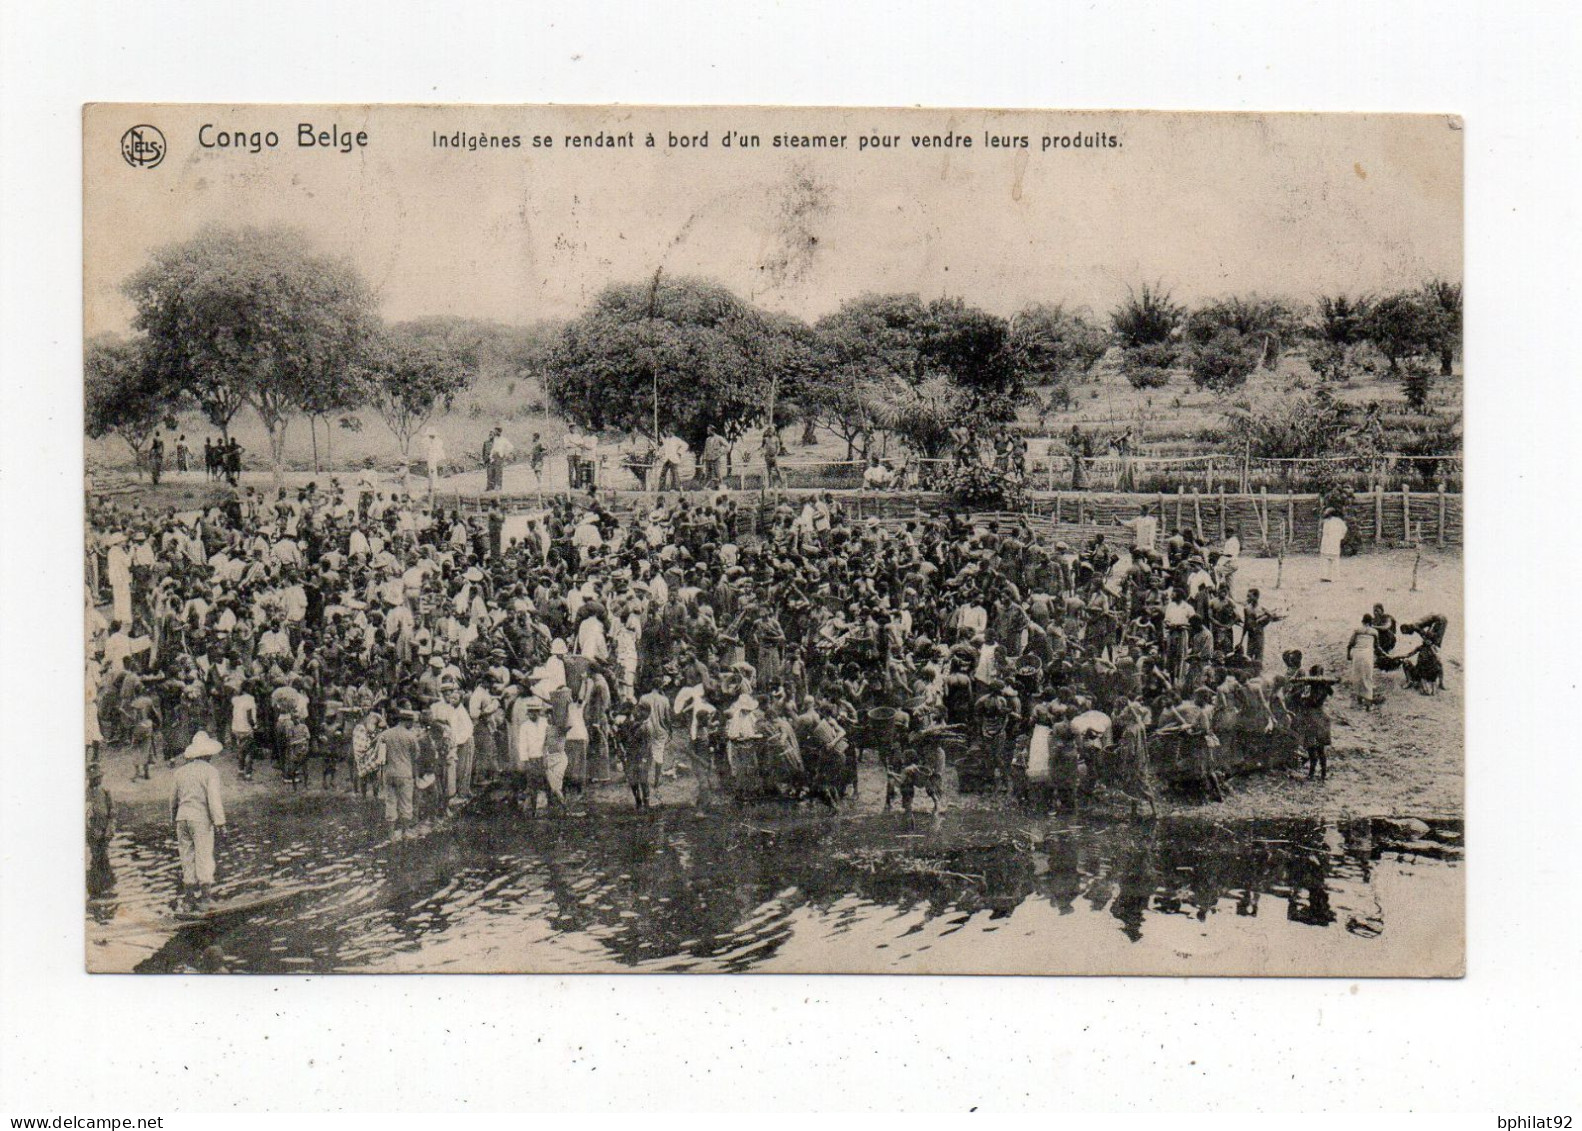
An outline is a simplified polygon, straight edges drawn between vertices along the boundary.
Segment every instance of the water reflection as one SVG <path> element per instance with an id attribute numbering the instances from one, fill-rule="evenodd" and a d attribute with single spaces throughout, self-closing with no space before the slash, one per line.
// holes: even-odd
<path id="1" fill-rule="evenodd" d="M 890 815 L 835 818 L 807 813 L 700 814 L 686 810 L 531 823 L 507 817 L 464 819 L 417 842 L 383 843 L 379 825 L 338 797 L 305 797 L 220 844 L 220 871 L 237 889 L 300 885 L 301 896 L 242 919 L 164 934 L 135 968 L 153 972 L 203 969 L 222 954 L 226 970 L 264 972 L 411 969 L 603 970 L 908 969 L 936 970 L 1126 968 L 1127 953 L 1154 943 L 1181 955 L 1258 947 L 1302 947 L 1317 934 L 1346 947 L 1381 946 L 1424 902 L 1402 897 L 1426 884 L 1459 891 L 1460 823 L 1407 827 L 1376 820 L 1110 823 L 1042 820 L 986 811 L 950 813 L 936 823 Z M 91 905 L 90 962 L 95 938 L 133 930 L 174 893 L 178 872 L 164 826 L 148 824 L 122 833 L 113 849 L 120 886 L 116 899 Z"/>

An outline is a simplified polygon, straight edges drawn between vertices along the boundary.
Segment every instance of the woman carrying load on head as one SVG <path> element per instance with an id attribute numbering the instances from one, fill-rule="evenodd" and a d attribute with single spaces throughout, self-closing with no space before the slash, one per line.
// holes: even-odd
<path id="1" fill-rule="evenodd" d="M 1313 780 L 1316 774 L 1321 782 L 1327 780 L 1327 751 L 1331 741 L 1330 721 L 1325 710 L 1325 704 L 1332 693 L 1337 679 L 1325 676 L 1322 664 L 1313 664 L 1308 675 L 1293 681 L 1290 693 L 1294 716 L 1294 728 L 1302 748 L 1308 755 L 1308 780 Z"/>

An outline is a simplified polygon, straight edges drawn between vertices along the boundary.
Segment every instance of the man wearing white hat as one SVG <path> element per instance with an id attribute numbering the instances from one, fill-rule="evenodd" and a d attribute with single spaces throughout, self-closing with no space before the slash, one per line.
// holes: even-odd
<path id="1" fill-rule="evenodd" d="M 225 825 L 220 776 L 210 760 L 222 750 L 221 744 L 200 729 L 183 752 L 183 762 L 174 775 L 171 806 L 182 870 L 183 890 L 188 907 L 201 910 L 209 905 L 209 890 L 215 880 L 214 844 L 215 830 Z"/>

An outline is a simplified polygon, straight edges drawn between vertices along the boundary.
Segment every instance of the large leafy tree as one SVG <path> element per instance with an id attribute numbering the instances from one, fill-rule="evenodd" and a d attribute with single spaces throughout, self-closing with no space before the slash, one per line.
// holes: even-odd
<path id="1" fill-rule="evenodd" d="M 1315 372 L 1326 379 L 1348 381 L 1355 370 L 1356 348 L 1368 340 L 1368 322 L 1374 301 L 1368 296 L 1337 293 L 1319 296 L 1307 328 L 1316 345 L 1309 353 L 1309 360 Z"/>
<path id="2" fill-rule="evenodd" d="M 373 336 L 366 351 L 362 376 L 367 399 L 374 406 L 396 440 L 405 463 L 409 458 L 412 439 L 427 425 L 440 405 L 448 407 L 473 379 L 477 371 L 479 342 L 469 335 L 460 339 L 446 332 L 434 332 L 434 322 L 409 322 L 395 325 Z"/>
<path id="3" fill-rule="evenodd" d="M 1010 345 L 1015 363 L 1031 384 L 1069 388 L 1072 384 L 1086 379 L 1108 350 L 1110 343 L 1109 335 L 1082 311 L 1068 310 L 1061 304 L 1034 304 L 1018 312 L 1010 321 Z"/>
<path id="4" fill-rule="evenodd" d="M 1123 349 L 1136 349 L 1170 343 L 1176 336 L 1185 313 L 1184 308 L 1174 302 L 1169 291 L 1158 283 L 1151 285 L 1144 283 L 1139 290 L 1129 290 L 1127 298 L 1111 311 L 1110 318 L 1112 333 Z"/>
<path id="5" fill-rule="evenodd" d="M 1186 309 L 1173 301 L 1169 291 L 1157 283 L 1151 286 L 1145 283 L 1139 290 L 1129 290 L 1127 298 L 1110 312 L 1111 332 L 1122 350 L 1122 370 L 1131 384 L 1138 388 L 1158 388 L 1168 384 L 1171 371 L 1179 360 L 1180 346 L 1178 340 Z"/>
<path id="6" fill-rule="evenodd" d="M 144 463 L 144 449 L 163 419 L 173 411 L 175 396 L 171 387 L 161 382 L 158 373 L 148 362 L 147 343 L 140 339 L 104 338 L 90 343 L 84 353 L 85 431 L 92 439 L 115 434 L 128 444 L 139 467 Z"/>
<path id="7" fill-rule="evenodd" d="M 1232 335 L 1256 349 L 1255 364 L 1271 370 L 1275 368 L 1286 345 L 1301 332 L 1302 320 L 1292 306 L 1282 299 L 1233 295 L 1203 304 L 1189 314 L 1184 321 L 1184 337 L 1191 346 L 1200 347 Z"/>
<path id="8" fill-rule="evenodd" d="M 335 399 L 337 386 L 344 385 L 375 321 L 372 291 L 348 262 L 318 253 L 303 235 L 292 228 L 209 228 L 194 238 L 155 249 L 148 264 L 122 285 L 135 307 L 134 327 L 147 336 L 151 364 L 162 381 L 185 389 L 204 406 L 244 402 L 253 406 L 269 433 L 275 483 L 281 483 L 286 432 L 292 417 Z"/>
<path id="9" fill-rule="evenodd" d="M 890 385 L 911 386 L 923 379 L 921 342 L 925 308 L 916 294 L 865 294 L 843 304 L 838 310 L 819 319 L 814 328 L 817 367 L 802 396 L 808 410 L 846 442 L 848 460 L 859 450 L 866 457 L 869 438 L 881 426 L 879 409 Z"/>
<path id="10" fill-rule="evenodd" d="M 1227 326 L 1221 328 L 1208 340 L 1194 341 L 1189 354 L 1189 368 L 1193 381 L 1199 386 L 1223 394 L 1244 385 L 1265 355 L 1266 343 L 1261 339 Z"/>
<path id="11" fill-rule="evenodd" d="M 581 425 L 595 431 L 613 429 L 651 436 L 676 433 L 695 447 L 701 445 L 711 425 L 731 434 L 766 416 L 777 393 L 777 369 L 795 349 L 780 339 L 784 324 L 756 310 L 722 286 L 699 278 L 655 276 L 650 282 L 609 286 L 597 296 L 591 309 L 565 326 L 545 361 L 545 388 L 556 408 Z"/>
<path id="12" fill-rule="evenodd" d="M 982 420 L 997 422 L 1013 420 L 1018 406 L 1026 399 L 1024 374 L 1017 365 L 1008 321 L 954 298 L 942 298 L 927 304 L 922 330 L 921 361 L 926 375 L 946 375 L 963 392 L 970 423 Z"/>
<path id="13" fill-rule="evenodd" d="M 1424 407 L 1428 400 L 1430 369 L 1421 361 L 1425 355 L 1437 352 L 1441 339 L 1441 319 L 1439 313 L 1428 305 L 1420 292 L 1402 291 L 1381 298 L 1372 305 L 1365 323 L 1367 338 L 1388 361 L 1391 375 L 1400 378 L 1409 403 L 1418 408 Z"/>
<path id="14" fill-rule="evenodd" d="M 1441 376 L 1452 377 L 1454 355 L 1460 351 L 1463 319 L 1462 312 L 1462 284 L 1436 278 L 1426 283 L 1422 289 L 1422 300 L 1434 322 L 1434 345 L 1439 355 Z"/>

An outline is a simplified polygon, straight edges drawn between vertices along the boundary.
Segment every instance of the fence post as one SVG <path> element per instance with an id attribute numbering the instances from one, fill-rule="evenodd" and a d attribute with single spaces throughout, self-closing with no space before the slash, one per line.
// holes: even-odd
<path id="1" fill-rule="evenodd" d="M 1382 483 L 1376 480 L 1373 486 L 1375 527 L 1375 545 L 1381 545 L 1383 541 L 1383 506 Z"/>
<path id="2" fill-rule="evenodd" d="M 1053 510 L 1054 524 L 1057 528 L 1061 520 L 1061 493 L 1058 491 L 1054 491 L 1054 506 Z"/>
<path id="3" fill-rule="evenodd" d="M 1438 485 L 1438 514 L 1436 536 L 1436 543 L 1439 548 L 1443 548 L 1445 541 L 1446 507 L 1446 489 L 1442 480 Z"/>
<path id="4" fill-rule="evenodd" d="M 1194 515 L 1194 524 L 1196 535 L 1200 540 L 1203 535 L 1203 528 L 1201 512 L 1201 493 L 1195 490 L 1193 493 Z"/>
<path id="5" fill-rule="evenodd" d="M 1227 536 L 1226 498 L 1223 482 L 1218 486 L 1219 504 L 1219 538 L 1223 544 Z"/>
<path id="6" fill-rule="evenodd" d="M 1178 529 L 1182 526 L 1183 518 L 1185 487 L 1183 484 L 1178 484 L 1177 493 L 1177 504 L 1175 528 Z"/>
<path id="7" fill-rule="evenodd" d="M 1255 505 L 1255 510 L 1259 518 L 1261 539 L 1262 545 L 1266 548 L 1269 542 L 1268 494 L 1266 484 L 1260 487 L 1260 499 Z"/>
<path id="8" fill-rule="evenodd" d="M 1412 544 L 1410 505 L 1410 488 L 1404 481 L 1402 485 L 1403 519 L 1403 537 L 1406 544 Z"/>
<path id="9" fill-rule="evenodd" d="M 1294 495 L 1286 494 L 1286 540 L 1287 544 L 1294 542 L 1294 518 L 1295 514 L 1294 503 Z"/>

